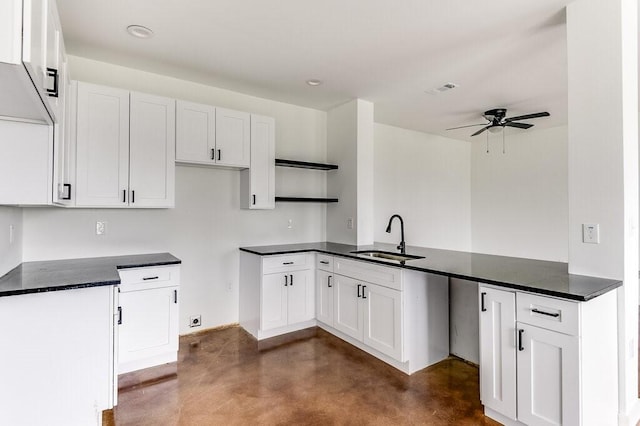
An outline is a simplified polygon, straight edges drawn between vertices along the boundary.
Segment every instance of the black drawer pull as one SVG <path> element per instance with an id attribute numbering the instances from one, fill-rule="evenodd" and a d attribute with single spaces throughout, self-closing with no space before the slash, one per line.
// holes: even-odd
<path id="1" fill-rule="evenodd" d="M 151 277 L 143 277 L 144 282 L 145 281 L 150 280 L 155 280 L 159 278 L 159 276 L 155 276 Z"/>
<path id="2" fill-rule="evenodd" d="M 520 351 L 524 351 L 523 342 L 523 335 L 524 331 L 523 329 L 519 329 L 518 332 L 518 350 Z"/>
<path id="3" fill-rule="evenodd" d="M 362 285 L 360 284 L 358 284 L 357 287 L 357 297 L 359 298 L 363 297 L 361 295 L 361 289 Z"/>
<path id="4" fill-rule="evenodd" d="M 332 276 L 329 275 L 327 281 L 329 289 L 330 288 L 332 287 L 332 286 L 331 282 Z"/>
<path id="5" fill-rule="evenodd" d="M 486 312 L 487 310 L 485 306 L 485 300 L 486 292 L 482 292 L 481 295 L 481 310 L 482 312 Z"/>
<path id="6" fill-rule="evenodd" d="M 291 265 L 295 263 L 292 261 L 290 262 L 284 262 L 281 264 L 286 265 Z"/>
<path id="7" fill-rule="evenodd" d="M 327 265 L 330 263 L 327 261 L 320 261 L 321 264 Z"/>
<path id="8" fill-rule="evenodd" d="M 362 292 L 362 297 L 363 299 L 367 299 L 365 291 L 366 287 L 367 286 L 363 285 Z"/>
<path id="9" fill-rule="evenodd" d="M 550 312 L 541 311 L 535 308 L 534 307 L 531 311 L 535 313 L 544 315 L 556 318 L 560 316 L 560 313 L 548 313 Z"/>
<path id="10" fill-rule="evenodd" d="M 121 325 L 122 323 L 122 309 L 119 305 L 118 310 L 118 325 Z"/>
<path id="11" fill-rule="evenodd" d="M 177 294 L 177 290 L 174 289 L 174 304 L 177 304 L 178 302 Z"/>

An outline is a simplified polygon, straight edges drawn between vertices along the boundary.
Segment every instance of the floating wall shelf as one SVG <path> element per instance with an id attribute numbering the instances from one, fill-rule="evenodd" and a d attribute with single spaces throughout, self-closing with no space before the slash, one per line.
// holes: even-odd
<path id="1" fill-rule="evenodd" d="M 306 202 L 329 203 L 333 203 L 338 202 L 338 198 L 322 198 L 302 197 L 275 197 L 275 202 Z"/>
<path id="2" fill-rule="evenodd" d="M 293 160 L 279 159 L 275 159 L 275 166 L 286 167 L 299 168 L 321 170 L 333 170 L 338 169 L 338 165 L 321 163 L 307 162 Z"/>

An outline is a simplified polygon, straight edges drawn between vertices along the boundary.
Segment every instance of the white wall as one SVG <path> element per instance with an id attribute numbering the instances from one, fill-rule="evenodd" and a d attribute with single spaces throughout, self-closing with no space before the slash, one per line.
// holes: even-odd
<path id="1" fill-rule="evenodd" d="M 568 170 L 567 147 L 567 126 L 546 129 L 522 131 L 507 129 L 504 155 L 502 147 L 502 136 L 498 134 L 489 134 L 489 153 L 487 153 L 485 136 L 479 136 L 472 144 L 471 177 L 471 232 L 472 248 L 474 252 L 566 262 L 568 258 L 568 200 L 567 177 Z"/>
<path id="2" fill-rule="evenodd" d="M 394 223 L 391 234 L 385 232 L 389 217 L 396 213 L 403 217 L 405 224 L 405 237 L 407 244 L 454 250 L 471 250 L 470 179 L 471 144 L 467 142 L 376 123 L 374 129 L 374 241 L 396 243 L 400 241 L 400 224 Z"/>
<path id="3" fill-rule="evenodd" d="M 22 212 L 22 208 L 8 207 L 0 206 L 0 277 L 19 264 L 22 260 L 22 231 L 23 227 Z M 11 228 L 13 226 L 13 234 L 11 237 Z"/>
<path id="4" fill-rule="evenodd" d="M 178 166 L 176 170 L 176 208 L 155 210 L 89 209 L 72 209 L 50 208 L 24 209 L 24 261 L 169 251 L 183 260 L 180 323 L 180 333 L 200 330 L 187 328 L 189 315 L 201 314 L 203 328 L 238 322 L 238 246 L 317 241 L 326 240 L 326 207 L 322 205 L 278 203 L 274 211 L 246 211 L 239 208 L 239 171 L 209 168 Z M 76 79 L 221 106 L 276 117 L 276 153 L 277 157 L 326 162 L 326 113 L 315 110 L 254 97 L 167 77 L 77 57 L 71 57 L 72 78 Z M 281 195 L 326 195 L 326 184 L 324 172 L 276 168 L 276 194 Z M 107 235 L 95 236 L 96 220 L 107 221 Z M 293 229 L 287 229 L 288 219 L 293 219 Z"/>

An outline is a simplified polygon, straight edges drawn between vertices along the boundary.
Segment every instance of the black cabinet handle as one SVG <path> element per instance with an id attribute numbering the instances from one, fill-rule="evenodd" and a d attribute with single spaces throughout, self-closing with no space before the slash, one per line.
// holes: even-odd
<path id="1" fill-rule="evenodd" d="M 363 285 L 362 292 L 362 297 L 363 299 L 367 299 L 365 291 L 366 287 L 367 286 Z"/>
<path id="2" fill-rule="evenodd" d="M 218 159 L 216 160 L 221 161 L 221 149 L 216 150 L 218 151 Z"/>
<path id="3" fill-rule="evenodd" d="M 523 329 L 519 329 L 518 332 L 518 350 L 520 351 L 524 351 L 523 342 L 523 335 L 524 331 Z"/>
<path id="4" fill-rule="evenodd" d="M 254 206 L 256 203 L 256 196 L 254 193 L 252 196 L 252 202 Z"/>
<path id="5" fill-rule="evenodd" d="M 320 261 L 321 264 L 327 265 L 330 263 L 327 261 Z"/>
<path id="6" fill-rule="evenodd" d="M 63 193 L 62 200 L 70 200 L 71 198 L 71 184 L 63 184 Z M 66 195 L 63 194 L 67 193 L 66 194 Z M 66 193 L 65 191 L 66 189 Z"/>
<path id="7" fill-rule="evenodd" d="M 485 300 L 486 292 L 482 292 L 481 295 L 481 312 L 483 312 L 487 311 L 486 307 L 485 306 Z"/>
<path id="8" fill-rule="evenodd" d="M 177 304 L 178 303 L 177 298 L 177 291 L 178 290 L 174 289 L 174 304 Z"/>
<path id="9" fill-rule="evenodd" d="M 291 265 L 295 263 L 292 261 L 288 262 L 284 262 L 281 264 L 286 265 Z"/>
<path id="10" fill-rule="evenodd" d="M 361 286 L 363 285 L 359 284 L 357 286 L 357 296 L 358 298 L 362 297 L 361 294 Z"/>
<path id="11" fill-rule="evenodd" d="M 560 313 L 548 313 L 550 312 L 541 311 L 535 308 L 534 307 L 531 311 L 535 313 L 544 315 L 556 318 L 560 316 Z"/>
<path id="12" fill-rule="evenodd" d="M 283 276 L 285 277 L 285 286 L 288 286 L 288 275 Z"/>
<path id="13" fill-rule="evenodd" d="M 51 68 L 47 68 L 47 76 L 49 77 L 53 77 L 54 81 L 53 89 L 46 89 L 47 95 L 50 97 L 56 97 L 56 99 L 59 95 L 59 77 L 58 70 Z"/>
<path id="14" fill-rule="evenodd" d="M 119 305 L 118 310 L 118 325 L 121 325 L 122 323 L 122 309 Z"/>
<path id="15" fill-rule="evenodd" d="M 215 149 L 212 148 L 211 151 L 211 160 L 215 160 Z"/>
<path id="16" fill-rule="evenodd" d="M 328 287 L 331 288 L 332 288 L 332 286 L 331 281 L 332 277 L 333 276 L 329 275 L 327 281 Z"/>
<path id="17" fill-rule="evenodd" d="M 123 194 L 123 198 L 122 202 L 125 203 L 126 203 L 126 189 L 124 189 L 122 190 Z"/>
<path id="18" fill-rule="evenodd" d="M 143 277 L 143 281 L 151 280 L 155 280 L 159 278 L 159 276 L 152 276 L 150 277 Z"/>
<path id="19" fill-rule="evenodd" d="M 293 276 L 294 275 L 289 275 L 290 277 L 290 286 L 293 286 L 294 281 Z"/>
<path id="20" fill-rule="evenodd" d="M 135 203 L 135 190 L 132 190 L 131 193 L 131 202 L 134 203 Z"/>

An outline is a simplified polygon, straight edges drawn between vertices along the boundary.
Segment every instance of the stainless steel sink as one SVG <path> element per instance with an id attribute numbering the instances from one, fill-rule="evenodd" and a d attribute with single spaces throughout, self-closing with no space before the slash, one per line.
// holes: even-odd
<path id="1" fill-rule="evenodd" d="M 361 251 L 356 251 L 350 252 L 360 256 L 373 258 L 383 260 L 402 262 L 410 260 L 423 259 L 425 256 L 420 256 L 390 252 L 383 251 L 377 250 L 365 250 Z"/>

